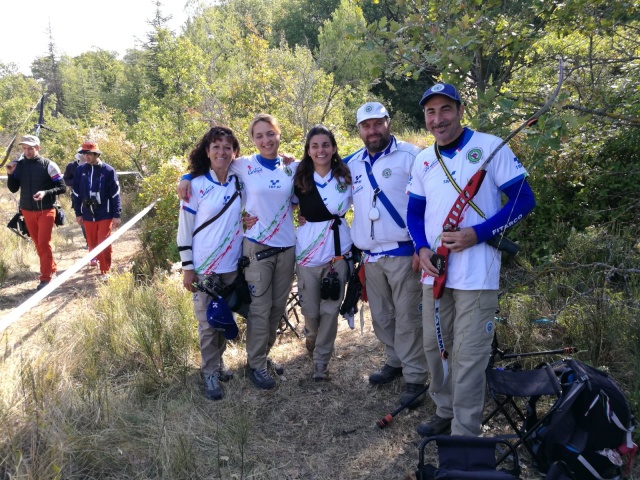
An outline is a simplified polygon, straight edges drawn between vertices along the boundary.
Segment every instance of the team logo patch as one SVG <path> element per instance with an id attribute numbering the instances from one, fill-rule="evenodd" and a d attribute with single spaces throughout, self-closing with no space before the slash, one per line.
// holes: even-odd
<path id="1" fill-rule="evenodd" d="M 387 168 L 383 170 L 382 175 L 384 178 L 388 178 L 391 177 L 392 173 L 392 170 L 389 168 Z"/>
<path id="2" fill-rule="evenodd" d="M 482 149 L 478 148 L 471 148 L 473 149 L 469 150 L 467 154 L 467 158 L 469 162 L 474 164 L 479 162 L 482 158 L 483 157 L 483 153 Z"/>
<path id="3" fill-rule="evenodd" d="M 493 321 L 488 321 L 485 327 L 485 331 L 489 334 L 492 334 L 494 331 L 495 326 Z"/>
<path id="4" fill-rule="evenodd" d="M 340 193 L 344 193 L 347 189 L 348 188 L 347 184 L 341 182 L 337 182 L 339 183 L 336 183 L 336 190 Z"/>
<path id="5" fill-rule="evenodd" d="M 438 92 L 443 90 L 444 89 L 444 85 L 442 84 L 435 84 L 431 89 L 432 92 Z"/>
<path id="6" fill-rule="evenodd" d="M 290 177 L 294 174 L 289 166 L 285 166 L 284 168 L 284 172 Z"/>
<path id="7" fill-rule="evenodd" d="M 365 107 L 365 111 L 366 113 L 370 113 L 373 109 L 373 106 L 369 105 Z"/>

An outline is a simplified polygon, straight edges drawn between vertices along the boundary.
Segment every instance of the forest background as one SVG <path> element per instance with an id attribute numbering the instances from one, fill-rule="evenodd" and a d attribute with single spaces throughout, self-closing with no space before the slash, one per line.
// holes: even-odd
<path id="1" fill-rule="evenodd" d="M 30 76 L 19 73 L 15 65 L 0 64 L 0 144 L 7 146 L 15 134 L 31 133 L 26 117 L 44 93 L 46 97 L 42 138 L 43 153 L 64 167 L 84 138 L 97 140 L 106 161 L 118 169 L 141 172 L 138 194 L 129 200 L 125 212 L 130 216 L 159 197 L 153 218 L 142 223 L 141 234 L 143 249 L 134 271 L 137 289 L 178 260 L 175 240 L 178 206 L 174 185 L 186 166 L 185 157 L 210 124 L 225 124 L 238 132 L 244 154 L 253 151 L 246 130 L 255 113 L 269 112 L 278 118 L 282 127 L 282 150 L 301 156 L 306 132 L 319 122 L 334 130 L 343 157 L 362 146 L 355 127 L 355 109 L 367 100 L 380 100 L 390 109 L 394 133 L 423 147 L 431 143 L 417 103 L 423 91 L 440 79 L 457 85 L 466 104 L 467 125 L 503 137 L 545 103 L 558 82 L 558 57 L 565 61 L 564 83 L 557 101 L 535 126 L 526 129 L 509 144 L 530 173 L 537 202 L 535 212 L 509 234 L 523 249 L 516 259 L 504 258 L 501 291 L 501 314 L 506 343 L 523 349 L 543 347 L 535 324 L 550 324 L 549 345 L 576 344 L 590 363 L 609 369 L 623 386 L 635 408 L 640 406 L 640 289 L 640 227 L 638 189 L 640 177 L 640 12 L 638 1 L 556 0 L 225 0 L 208 6 L 192 4 L 193 13 L 178 33 L 169 30 L 158 0 L 144 43 L 121 58 L 114 52 L 93 49 L 75 57 L 59 56 L 52 36 L 47 55 L 33 60 Z M 0 255 L 0 281 L 11 276 L 11 262 Z"/>

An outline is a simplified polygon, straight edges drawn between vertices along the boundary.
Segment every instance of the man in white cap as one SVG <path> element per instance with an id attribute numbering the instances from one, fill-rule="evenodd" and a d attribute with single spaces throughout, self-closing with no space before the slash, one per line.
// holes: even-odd
<path id="1" fill-rule="evenodd" d="M 51 239 L 56 213 L 54 205 L 57 196 L 63 194 L 66 190 L 62 174 L 58 166 L 52 161 L 40 156 L 40 141 L 38 137 L 31 135 L 22 136 L 20 144 L 23 151 L 23 158 L 19 161 L 10 163 L 6 165 L 8 180 L 7 184 L 10 191 L 14 193 L 20 190 L 19 206 L 30 235 L 35 245 L 40 261 L 40 282 L 36 290 L 42 289 L 49 283 L 57 270 L 57 266 L 52 253 Z"/>
<path id="2" fill-rule="evenodd" d="M 378 102 L 368 102 L 357 109 L 357 127 L 365 148 L 346 158 L 353 180 L 352 188 L 354 215 L 351 233 L 354 244 L 363 252 L 368 300 L 375 334 L 385 346 L 386 361 L 382 368 L 369 376 L 370 383 L 379 385 L 388 383 L 401 376 L 405 378 L 406 388 L 400 399 L 401 404 L 410 403 L 409 407 L 417 407 L 422 399 L 414 399 L 417 393 L 423 389 L 428 377 L 427 364 L 422 345 L 421 296 L 420 276 L 417 271 L 418 261 L 406 225 L 406 215 L 408 199 L 406 192 L 412 165 L 420 149 L 414 145 L 398 140 L 391 134 L 389 113 L 386 108 Z"/>

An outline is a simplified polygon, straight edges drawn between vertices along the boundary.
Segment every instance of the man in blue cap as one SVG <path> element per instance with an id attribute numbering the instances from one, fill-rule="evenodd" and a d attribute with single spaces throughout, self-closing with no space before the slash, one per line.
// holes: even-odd
<path id="1" fill-rule="evenodd" d="M 410 195 L 407 216 L 408 226 L 422 270 L 424 348 L 431 374 L 430 395 L 436 406 L 436 413 L 428 421 L 418 426 L 418 433 L 423 436 L 443 434 L 450 429 L 453 435 L 477 436 L 480 432 L 485 394 L 485 369 L 490 356 L 495 314 L 498 304 L 498 287 L 500 267 L 500 252 L 485 242 L 525 217 L 535 206 L 534 196 L 526 180 L 527 172 L 508 146 L 503 146 L 487 166 L 487 172 L 470 208 L 461 209 L 457 228 L 444 232 L 443 225 L 451 213 L 460 191 L 502 141 L 498 137 L 474 131 L 461 125 L 464 107 L 456 88 L 451 84 L 437 83 L 425 92 L 419 104 L 423 108 L 426 128 L 435 138 L 435 143 L 416 156 L 408 189 Z M 434 257 L 435 251 L 441 245 L 449 250 L 443 294 L 439 301 L 439 330 L 435 323 L 434 279 L 441 274 Z M 501 206 L 502 193 L 509 199 Z"/>

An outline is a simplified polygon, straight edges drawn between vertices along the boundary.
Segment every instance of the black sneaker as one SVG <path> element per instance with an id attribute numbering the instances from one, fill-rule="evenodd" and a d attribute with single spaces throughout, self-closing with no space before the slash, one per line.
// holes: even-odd
<path id="1" fill-rule="evenodd" d="M 267 360 L 267 368 L 270 369 L 276 374 L 280 376 L 284 374 L 284 367 L 283 367 L 272 359 L 268 357 Z"/>
<path id="2" fill-rule="evenodd" d="M 253 382 L 255 386 L 261 389 L 271 389 L 275 386 L 276 382 L 275 381 L 268 372 L 266 368 L 260 369 L 255 369 L 249 368 L 248 378 Z"/>
<path id="3" fill-rule="evenodd" d="M 205 385 L 205 395 L 208 399 L 213 400 L 221 400 L 224 396 L 224 391 L 222 387 L 219 382 L 219 377 L 217 373 L 212 375 L 204 375 Z"/>
<path id="4" fill-rule="evenodd" d="M 37 287 L 36 286 L 36 291 L 39 291 L 45 287 L 51 282 L 47 281 L 41 281 Z"/>
<path id="5" fill-rule="evenodd" d="M 369 382 L 373 384 L 386 384 L 392 382 L 396 378 L 402 376 L 402 367 L 393 367 L 387 364 L 385 364 L 380 370 L 372 373 L 369 377 Z"/>
<path id="6" fill-rule="evenodd" d="M 219 380 L 223 382 L 227 382 L 233 379 L 234 375 L 232 371 L 226 368 L 224 361 L 221 361 L 221 363 L 219 369 Z"/>
<path id="7" fill-rule="evenodd" d="M 421 406 L 424 402 L 425 384 L 406 383 L 405 390 L 402 394 L 400 398 L 400 405 L 406 405 L 406 408 L 413 409 Z M 415 396 L 421 392 L 422 392 L 419 396 Z"/>
<path id="8" fill-rule="evenodd" d="M 324 363 L 315 363 L 314 370 L 313 379 L 317 382 L 328 380 L 328 365 Z"/>
<path id="9" fill-rule="evenodd" d="M 452 419 L 448 419 L 442 418 L 435 414 L 426 422 L 419 424 L 417 428 L 417 432 L 420 436 L 425 437 L 429 437 L 442 434 L 450 430 L 451 424 Z"/>

